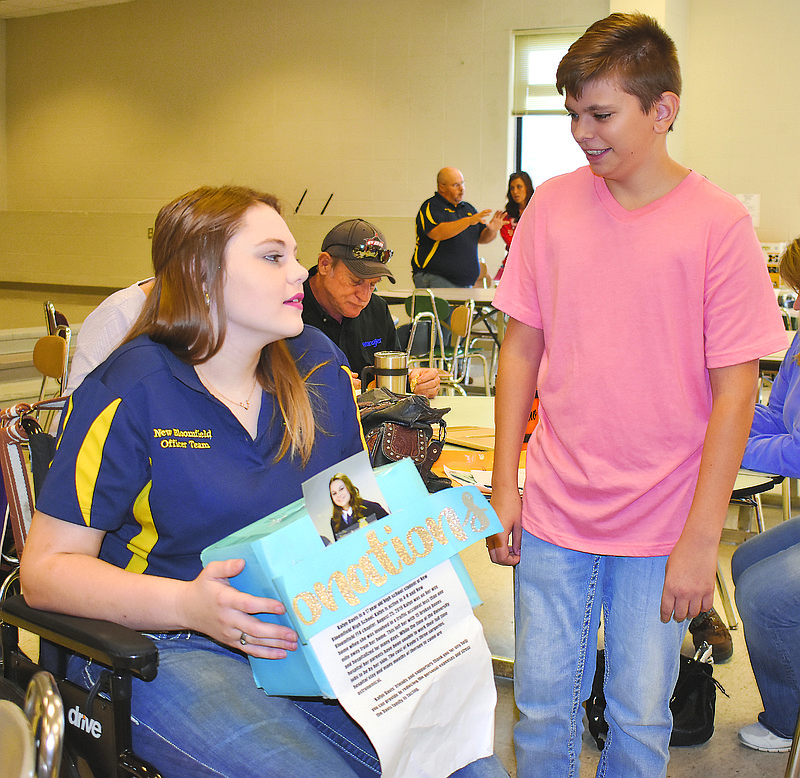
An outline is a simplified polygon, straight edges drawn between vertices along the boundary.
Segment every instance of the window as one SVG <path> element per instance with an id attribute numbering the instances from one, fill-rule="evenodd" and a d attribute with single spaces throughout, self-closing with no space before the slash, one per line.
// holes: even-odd
<path id="1" fill-rule="evenodd" d="M 516 124 L 516 164 L 518 170 L 525 170 L 530 174 L 535 186 L 555 175 L 569 172 L 587 163 L 585 157 L 571 136 L 568 119 L 564 107 L 564 97 L 558 94 L 555 85 L 555 75 L 558 64 L 568 48 L 583 32 L 582 28 L 515 32 L 514 45 L 513 101 L 512 111 Z"/>

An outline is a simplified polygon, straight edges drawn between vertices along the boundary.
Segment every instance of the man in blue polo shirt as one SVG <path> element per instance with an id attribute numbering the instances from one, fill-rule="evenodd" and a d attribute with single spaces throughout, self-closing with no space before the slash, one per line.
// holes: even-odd
<path id="1" fill-rule="evenodd" d="M 488 223 L 483 220 L 491 214 L 491 208 L 479 212 L 470 204 L 464 201 L 464 178 L 457 168 L 447 167 L 439 171 L 437 178 L 437 192 L 421 206 L 416 219 L 417 242 L 412 260 L 412 270 L 414 283 L 417 288 L 456 287 L 472 287 L 481 273 L 477 249 L 478 244 L 487 244 L 495 238 L 503 223 L 503 211 L 496 211 Z"/>

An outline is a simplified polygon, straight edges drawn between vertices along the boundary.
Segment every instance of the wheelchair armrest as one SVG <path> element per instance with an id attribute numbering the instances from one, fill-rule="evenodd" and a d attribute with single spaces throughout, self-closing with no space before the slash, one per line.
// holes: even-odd
<path id="1" fill-rule="evenodd" d="M 144 681 L 153 680 L 157 674 L 158 652 L 153 642 L 139 632 L 119 624 L 34 609 L 26 604 L 22 595 L 17 595 L 0 602 L 0 620 L 15 627 L 31 632 L 56 644 L 108 667 L 117 672 L 127 672 Z"/>

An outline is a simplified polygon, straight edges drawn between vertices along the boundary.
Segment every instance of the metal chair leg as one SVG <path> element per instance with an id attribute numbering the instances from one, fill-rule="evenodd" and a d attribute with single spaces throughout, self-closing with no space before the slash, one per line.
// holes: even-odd
<path id="1" fill-rule="evenodd" d="M 785 478 L 782 484 L 782 498 L 783 520 L 786 521 L 791 518 L 792 478 Z"/>
<path id="2" fill-rule="evenodd" d="M 716 576 L 716 581 L 729 629 L 733 630 L 738 628 L 738 622 L 735 613 L 721 568 L 718 561 Z"/>
<path id="3" fill-rule="evenodd" d="M 762 506 L 761 498 L 761 494 L 755 494 L 754 499 L 755 504 L 754 507 L 755 511 L 758 530 L 762 534 L 765 530 L 765 525 Z"/>
<path id="4" fill-rule="evenodd" d="M 785 773 L 785 778 L 800 778 L 800 712 L 799 712 L 791 749 Z"/>

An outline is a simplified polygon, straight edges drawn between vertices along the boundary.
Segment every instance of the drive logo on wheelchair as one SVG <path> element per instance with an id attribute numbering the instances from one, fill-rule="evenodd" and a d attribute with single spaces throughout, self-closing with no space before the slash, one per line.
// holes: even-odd
<path id="1" fill-rule="evenodd" d="M 69 709 L 67 717 L 69 723 L 73 726 L 90 734 L 95 738 L 99 739 L 102 735 L 102 726 L 100 722 L 94 719 L 88 717 L 80 711 L 79 706 L 75 705 L 74 707 Z"/>

